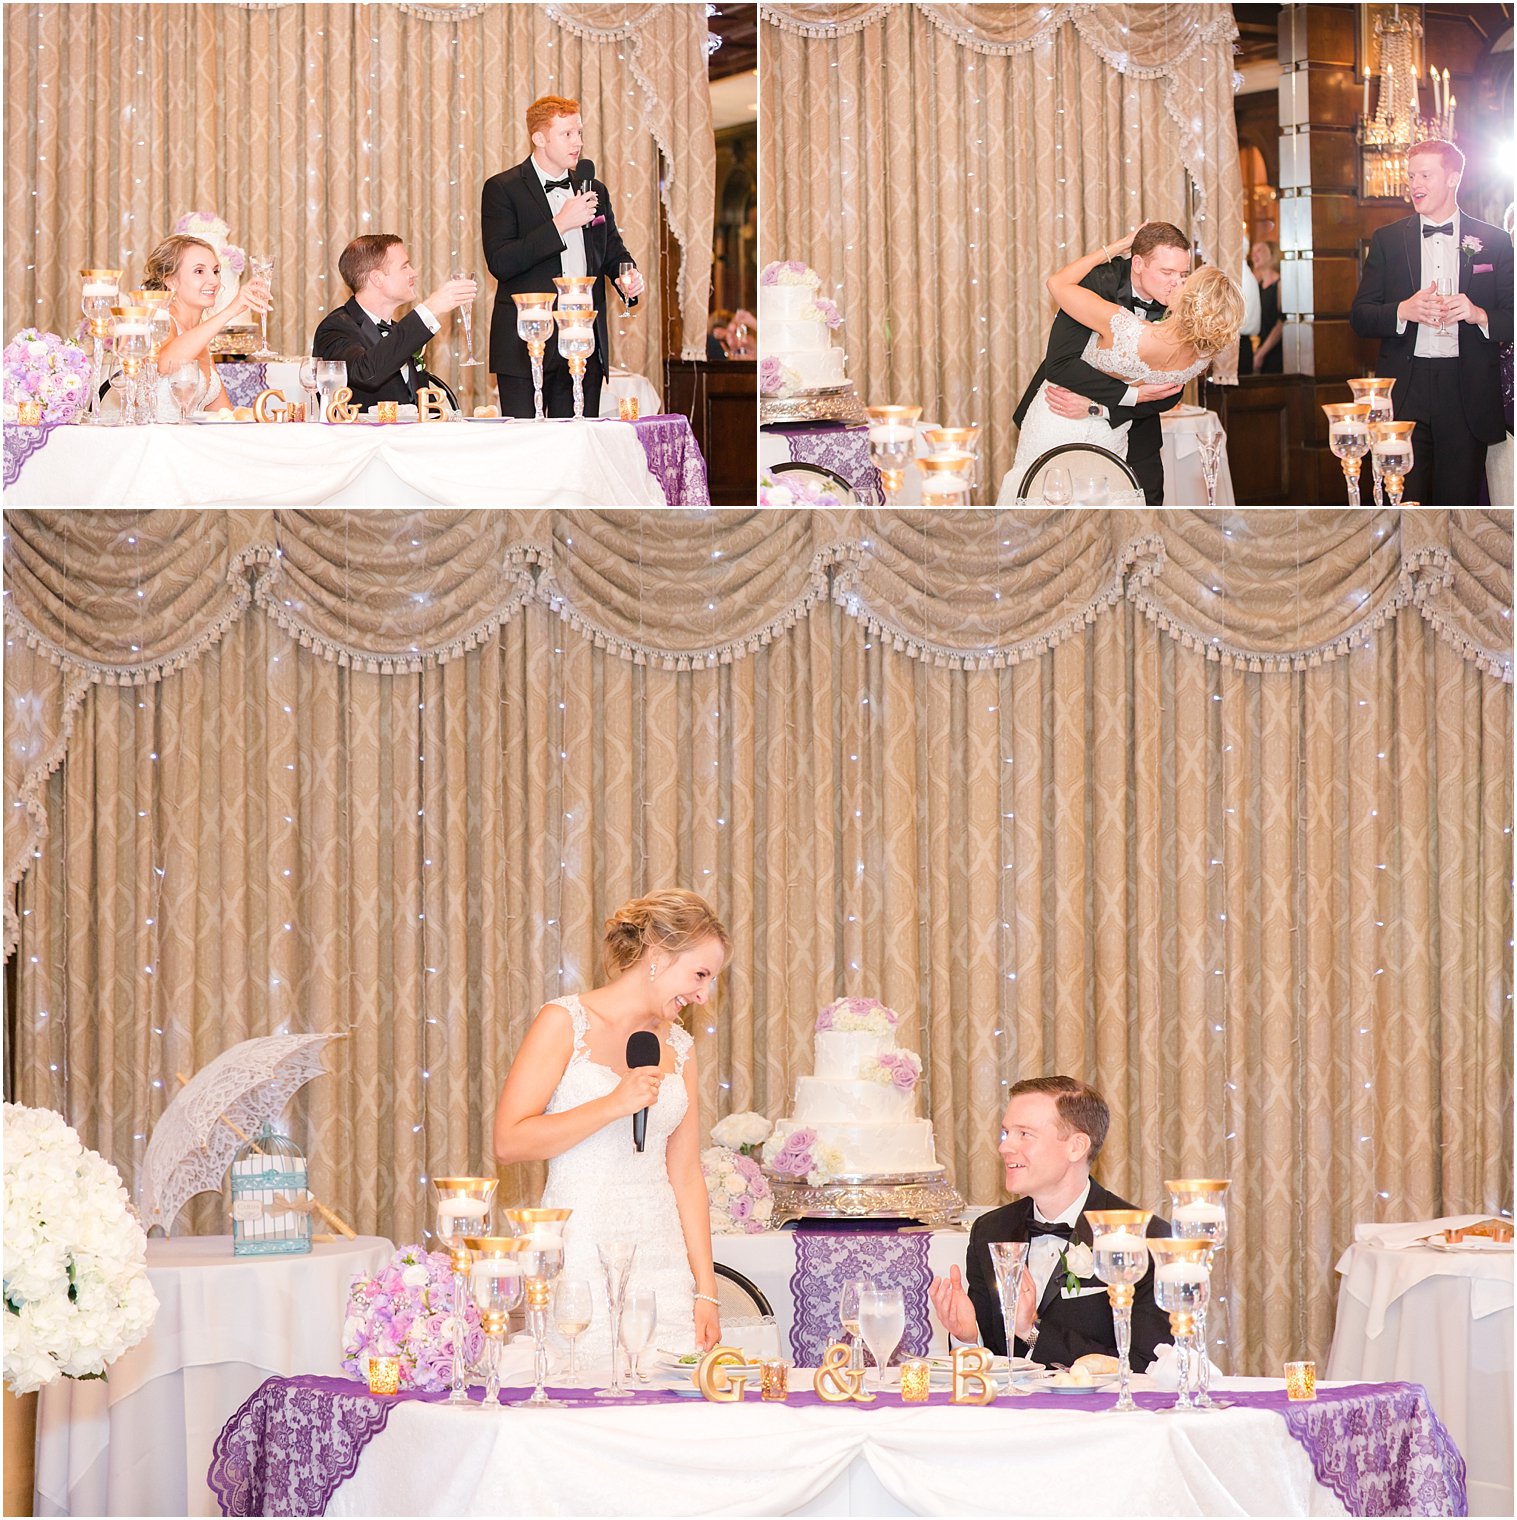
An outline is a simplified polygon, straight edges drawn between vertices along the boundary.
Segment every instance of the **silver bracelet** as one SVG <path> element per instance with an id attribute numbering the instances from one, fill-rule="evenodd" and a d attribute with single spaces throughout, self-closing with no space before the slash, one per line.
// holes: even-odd
<path id="1" fill-rule="evenodd" d="M 697 1292 L 693 1294 L 693 1298 L 698 1301 L 704 1301 L 716 1307 L 720 1307 L 719 1299 L 715 1296 Z"/>

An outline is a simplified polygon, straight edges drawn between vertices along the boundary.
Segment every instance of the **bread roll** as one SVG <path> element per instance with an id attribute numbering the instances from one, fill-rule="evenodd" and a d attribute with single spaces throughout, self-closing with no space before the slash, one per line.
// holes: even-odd
<path id="1" fill-rule="evenodd" d="M 1110 1355 L 1092 1353 L 1080 1356 L 1072 1366 L 1072 1370 L 1077 1373 L 1083 1373 L 1089 1377 L 1113 1375 L 1119 1371 L 1119 1364 L 1117 1358 Z"/>
<path id="2" fill-rule="evenodd" d="M 476 405 L 473 410 L 473 416 L 477 418 L 498 418 L 501 414 L 498 406 L 490 405 Z"/>

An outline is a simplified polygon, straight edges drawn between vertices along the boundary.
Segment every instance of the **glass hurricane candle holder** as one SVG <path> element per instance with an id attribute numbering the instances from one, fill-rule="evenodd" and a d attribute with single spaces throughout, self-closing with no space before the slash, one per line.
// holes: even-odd
<path id="1" fill-rule="evenodd" d="M 929 454 L 960 452 L 970 455 L 973 461 L 968 473 L 971 491 L 978 487 L 978 444 L 979 428 L 972 426 L 940 427 L 925 430 L 922 436 Z"/>
<path id="2" fill-rule="evenodd" d="M 528 348 L 534 390 L 535 420 L 543 420 L 544 414 L 542 394 L 543 378 L 543 361 L 547 340 L 552 336 L 555 329 L 553 309 L 557 294 L 552 292 L 515 293 L 512 298 L 517 308 L 517 333 Z"/>
<path id="3" fill-rule="evenodd" d="M 1168 1313 L 1175 1347 L 1179 1385 L 1174 1410 L 1189 1410 L 1195 1407 L 1190 1394 L 1190 1359 L 1194 1343 L 1196 1315 L 1205 1309 L 1209 1294 L 1209 1277 L 1206 1261 L 1209 1245 L 1205 1239 L 1151 1237 L 1146 1243 L 1155 1263 L 1154 1292 L 1157 1305 Z"/>
<path id="4" fill-rule="evenodd" d="M 869 444 L 871 461 L 880 474 L 887 502 L 900 492 L 904 484 L 904 474 L 915 452 L 915 425 L 921 414 L 921 407 L 905 405 L 883 405 L 867 407 Z"/>
<path id="5" fill-rule="evenodd" d="M 500 1410 L 500 1351 L 506 1336 L 510 1313 L 521 1303 L 524 1293 L 524 1275 L 519 1256 L 530 1248 L 529 1240 L 515 1237 L 471 1236 L 465 1237 L 465 1247 L 471 1255 L 470 1288 L 479 1311 L 486 1340 L 486 1377 L 481 1408 Z"/>
<path id="6" fill-rule="evenodd" d="M 1287 1396 L 1289 1402 L 1314 1401 L 1316 1397 L 1315 1378 L 1315 1361 L 1287 1361 L 1284 1366 Z"/>
<path id="7" fill-rule="evenodd" d="M 1392 507 L 1400 507 L 1404 490 L 1406 474 L 1410 471 L 1414 460 L 1412 441 L 1415 422 L 1372 422 L 1369 427 L 1371 456 L 1378 465 L 1386 497 Z"/>
<path id="8" fill-rule="evenodd" d="M 573 415 L 576 420 L 584 420 L 583 380 L 589 357 L 594 352 L 594 311 L 592 307 L 572 306 L 567 308 L 561 307 L 553 313 L 558 327 L 558 347 L 560 355 L 567 361 L 573 381 Z"/>
<path id="9" fill-rule="evenodd" d="M 141 381 L 145 362 L 151 345 L 151 308 L 132 305 L 118 305 L 111 308 L 113 320 L 111 330 L 115 354 L 122 366 L 123 378 L 121 405 L 121 419 L 124 424 L 134 425 L 144 420 L 142 413 Z"/>
<path id="10" fill-rule="evenodd" d="M 1205 1240 L 1208 1246 L 1205 1260 L 1209 1274 L 1215 1265 L 1215 1253 L 1225 1245 L 1227 1230 L 1226 1196 L 1230 1181 L 1226 1179 L 1183 1178 L 1166 1180 L 1165 1186 L 1170 1193 L 1172 1230 L 1175 1237 Z M 1208 1333 L 1209 1304 L 1197 1314 L 1197 1340 L 1201 1358 L 1196 1403 L 1201 1408 L 1222 1407 L 1210 1394 L 1210 1363 Z"/>
<path id="11" fill-rule="evenodd" d="M 1323 409 L 1328 418 L 1329 445 L 1332 453 L 1340 459 L 1345 479 L 1349 507 L 1360 507 L 1360 479 L 1363 458 L 1369 451 L 1368 419 L 1371 408 L 1367 402 L 1324 404 Z"/>
<path id="12" fill-rule="evenodd" d="M 80 420 L 88 425 L 103 425 L 106 420 L 102 414 L 100 390 L 105 379 L 104 370 L 105 341 L 110 337 L 112 308 L 119 303 L 119 282 L 123 271 L 119 269 L 86 268 L 79 271 L 82 284 L 81 310 L 88 323 L 92 344 L 92 373 L 88 411 Z"/>
<path id="13" fill-rule="evenodd" d="M 552 278 L 556 288 L 559 309 L 572 308 L 593 308 L 596 276 L 557 276 Z"/>
<path id="14" fill-rule="evenodd" d="M 1136 1284 L 1147 1270 L 1149 1262 L 1147 1230 L 1152 1214 L 1141 1210 L 1086 1211 L 1085 1217 L 1092 1227 L 1092 1254 L 1095 1274 L 1108 1285 L 1108 1296 L 1112 1307 L 1119 1375 L 1119 1391 L 1115 1410 L 1122 1413 L 1136 1409 L 1130 1390 L 1130 1363 L 1132 1312 Z"/>
<path id="15" fill-rule="evenodd" d="M 924 1403 L 928 1401 L 930 1388 L 930 1364 L 926 1359 L 910 1358 L 902 1362 L 900 1370 L 900 1390 L 903 1403 Z"/>
<path id="16" fill-rule="evenodd" d="M 534 1342 L 534 1391 L 528 1398 L 517 1402 L 522 1407 L 563 1407 L 562 1401 L 550 1399 L 545 1391 L 548 1362 L 547 1337 L 552 1285 L 562 1271 L 564 1254 L 564 1228 L 572 1213 L 570 1209 L 511 1207 L 501 1211 L 504 1218 L 529 1245 L 519 1258 L 523 1269 L 528 1310 L 528 1327 Z"/>
<path id="17" fill-rule="evenodd" d="M 917 461 L 923 477 L 923 505 L 929 507 L 966 506 L 970 504 L 970 488 L 976 457 L 967 451 L 955 450 L 933 453 L 922 457 Z"/>
<path id="18" fill-rule="evenodd" d="M 1369 423 L 1394 421 L 1393 394 L 1394 381 L 1388 378 L 1371 376 L 1351 379 L 1347 382 L 1354 402 L 1368 405 L 1370 409 L 1366 419 Z M 1375 505 L 1381 507 L 1384 503 L 1380 461 L 1371 454 L 1373 492 Z"/>
<path id="19" fill-rule="evenodd" d="M 449 1252 L 453 1287 L 453 1363 L 449 1404 L 458 1405 L 468 1404 L 465 1353 L 466 1322 L 464 1312 L 464 1297 L 468 1289 L 468 1273 L 471 1257 L 465 1241 L 468 1236 L 488 1236 L 490 1229 L 490 1209 L 498 1183 L 496 1178 L 459 1176 L 455 1177 L 433 1177 L 432 1183 L 437 1200 L 436 1233 L 440 1245 Z"/>

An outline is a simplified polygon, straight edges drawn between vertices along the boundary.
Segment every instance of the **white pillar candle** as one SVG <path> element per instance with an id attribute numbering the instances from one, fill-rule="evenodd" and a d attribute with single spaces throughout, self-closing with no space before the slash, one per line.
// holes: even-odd
<path id="1" fill-rule="evenodd" d="M 1186 1261 L 1171 1261 L 1159 1266 L 1155 1275 L 1157 1281 L 1173 1284 L 1197 1286 L 1205 1284 L 1208 1279 L 1208 1273 L 1200 1264 Z"/>
<path id="2" fill-rule="evenodd" d="M 1093 1247 L 1096 1252 L 1134 1252 L 1146 1246 L 1146 1238 L 1129 1231 L 1118 1230 L 1108 1233 L 1096 1235 L 1093 1242 Z"/>
<path id="3" fill-rule="evenodd" d="M 930 474 L 924 482 L 922 488 L 924 498 L 958 495 L 968 490 L 968 482 L 966 478 L 956 474 Z"/>
<path id="4" fill-rule="evenodd" d="M 115 296 L 118 292 L 119 286 L 108 282 L 92 281 L 84 284 L 82 288 L 82 295 L 87 298 L 92 297 Z"/>
<path id="5" fill-rule="evenodd" d="M 1409 444 L 1399 440 L 1388 439 L 1376 441 L 1372 446 L 1373 453 L 1378 456 L 1399 455 L 1408 450 Z"/>
<path id="6" fill-rule="evenodd" d="M 872 424 L 869 429 L 869 441 L 873 444 L 899 444 L 913 441 L 915 431 L 910 427 L 891 424 Z"/>
<path id="7" fill-rule="evenodd" d="M 540 1225 L 533 1228 L 530 1238 L 533 1249 L 546 1251 L 563 1250 L 563 1231 L 555 1226 Z"/>
<path id="8" fill-rule="evenodd" d="M 522 1276 L 520 1265 L 512 1259 L 496 1257 L 494 1258 L 483 1258 L 475 1262 L 471 1269 L 471 1279 L 498 1279 Z"/>
<path id="9" fill-rule="evenodd" d="M 115 335 L 119 337 L 138 335 L 147 335 L 151 332 L 150 324 L 147 324 L 117 320 L 114 324 L 113 330 Z"/>
<path id="10" fill-rule="evenodd" d="M 1226 1217 L 1225 1209 L 1219 1205 L 1199 1200 L 1175 1206 L 1172 1211 L 1172 1219 L 1173 1223 L 1203 1224 L 1224 1222 Z M 1353 424 L 1333 424 L 1335 429 Z"/>
<path id="11" fill-rule="evenodd" d="M 438 1207 L 439 1226 L 446 1226 L 449 1222 L 482 1220 L 487 1216 L 489 1207 L 486 1201 L 469 1198 L 448 1198 L 439 1202 Z"/>

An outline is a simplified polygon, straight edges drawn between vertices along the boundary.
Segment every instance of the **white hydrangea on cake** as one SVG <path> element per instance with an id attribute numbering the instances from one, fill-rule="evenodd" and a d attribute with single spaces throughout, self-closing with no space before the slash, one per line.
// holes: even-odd
<path id="1" fill-rule="evenodd" d="M 762 356 L 759 369 L 761 395 L 778 398 L 811 391 L 832 389 L 846 384 L 845 353 L 833 343 L 833 335 L 844 322 L 838 304 L 820 293 L 821 277 L 803 262 L 778 261 L 765 266 L 760 275 L 759 339 Z"/>
<path id="2" fill-rule="evenodd" d="M 6 1103 L 4 1107 L 4 1293 L 5 1305 L 4 1378 L 15 1394 L 24 1394 L 62 1377 L 101 1377 L 109 1364 L 144 1337 L 157 1314 L 158 1302 L 145 1272 L 146 1235 L 131 1208 L 117 1169 L 83 1144 L 58 1113 Z"/>

